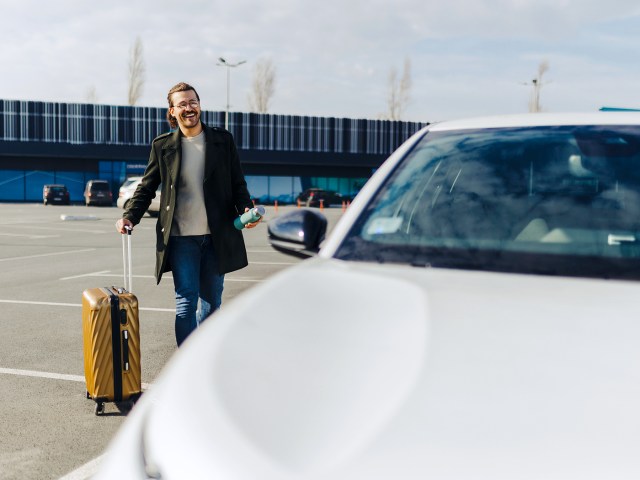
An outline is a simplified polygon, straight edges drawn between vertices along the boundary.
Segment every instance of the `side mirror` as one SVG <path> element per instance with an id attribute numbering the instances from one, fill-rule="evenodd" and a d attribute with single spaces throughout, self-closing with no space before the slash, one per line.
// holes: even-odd
<path id="1" fill-rule="evenodd" d="M 316 255 L 319 251 L 321 242 L 324 240 L 327 228 L 327 220 L 322 214 L 309 210 L 302 209 L 287 213 L 268 222 L 268 230 L 269 240 L 272 247 L 280 252 L 302 258 L 307 258 Z"/>

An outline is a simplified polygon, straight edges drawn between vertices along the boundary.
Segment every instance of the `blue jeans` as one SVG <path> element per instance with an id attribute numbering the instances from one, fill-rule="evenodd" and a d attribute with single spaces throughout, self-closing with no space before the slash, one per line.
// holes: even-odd
<path id="1" fill-rule="evenodd" d="M 176 308 L 175 331 L 178 347 L 194 329 L 212 313 L 220 307 L 222 298 L 224 275 L 218 275 L 217 262 L 212 241 L 210 234 L 200 236 L 175 236 L 171 237 L 169 249 L 169 260 L 171 265 L 175 288 Z"/>

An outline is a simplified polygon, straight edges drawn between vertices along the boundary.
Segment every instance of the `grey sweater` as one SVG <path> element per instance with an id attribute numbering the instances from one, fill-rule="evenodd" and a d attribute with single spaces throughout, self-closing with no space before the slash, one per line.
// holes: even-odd
<path id="1" fill-rule="evenodd" d="M 203 182 L 204 176 L 205 144 L 204 132 L 194 137 L 181 137 L 182 152 L 179 185 L 173 224 L 170 235 L 179 236 L 202 235 L 210 234 L 204 201 Z"/>

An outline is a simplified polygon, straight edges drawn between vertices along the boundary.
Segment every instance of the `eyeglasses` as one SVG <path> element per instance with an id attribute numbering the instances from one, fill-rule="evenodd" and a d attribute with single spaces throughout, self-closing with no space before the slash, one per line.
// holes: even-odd
<path id="1" fill-rule="evenodd" d="M 186 109 L 188 106 L 195 109 L 195 108 L 199 107 L 199 102 L 195 100 L 192 100 L 187 103 L 185 102 L 181 103 L 177 105 L 173 105 L 173 108 L 184 109 Z"/>

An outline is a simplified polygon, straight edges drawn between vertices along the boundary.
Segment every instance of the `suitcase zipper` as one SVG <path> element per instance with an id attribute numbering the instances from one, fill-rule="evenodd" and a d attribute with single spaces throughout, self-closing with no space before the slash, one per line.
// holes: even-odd
<path id="1" fill-rule="evenodd" d="M 105 289 L 109 292 L 111 301 L 111 315 L 112 337 L 113 360 L 114 397 L 116 402 L 122 401 L 123 390 L 122 379 L 123 372 L 122 365 L 122 351 L 119 331 L 120 333 L 120 319 L 119 296 L 111 289 Z"/>

